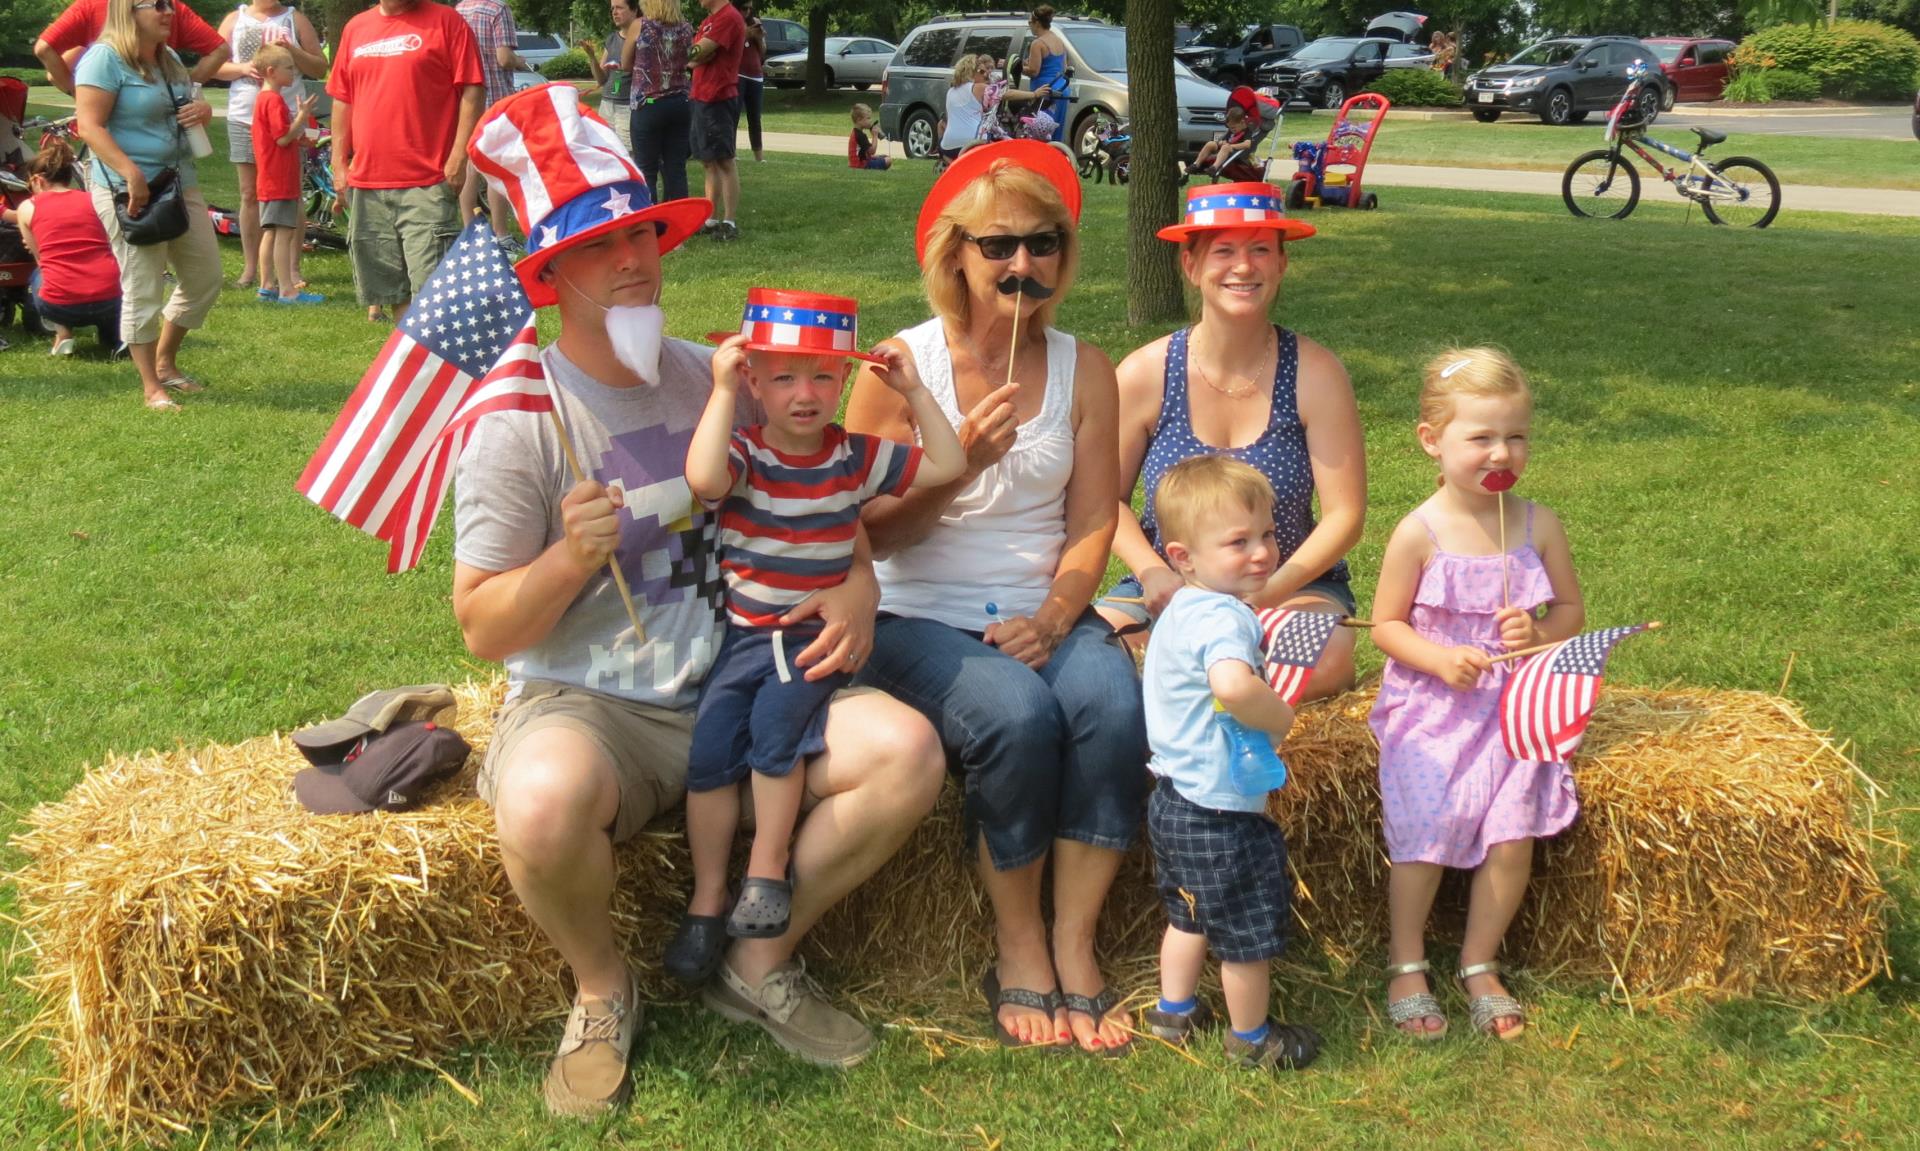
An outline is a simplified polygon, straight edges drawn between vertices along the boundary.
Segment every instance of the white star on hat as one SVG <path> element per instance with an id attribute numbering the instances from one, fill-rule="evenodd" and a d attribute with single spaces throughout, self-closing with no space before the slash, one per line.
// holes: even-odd
<path id="1" fill-rule="evenodd" d="M 610 190 L 608 199 L 602 206 L 612 219 L 618 219 L 636 211 L 630 205 L 630 193 L 616 192 Z"/>
<path id="2" fill-rule="evenodd" d="M 542 225 L 539 229 L 541 236 L 540 246 L 544 248 L 554 243 L 557 238 L 557 228 L 553 226 Z"/>

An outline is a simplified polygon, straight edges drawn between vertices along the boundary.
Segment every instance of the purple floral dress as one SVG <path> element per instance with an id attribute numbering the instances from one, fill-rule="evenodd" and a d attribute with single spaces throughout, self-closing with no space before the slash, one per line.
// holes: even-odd
<path id="1" fill-rule="evenodd" d="M 1384 828 L 1390 859 L 1396 863 L 1422 862 L 1458 868 L 1479 867 L 1492 843 L 1555 835 L 1571 823 L 1579 810 L 1571 774 L 1565 764 L 1513 759 L 1506 753 L 1499 730 L 1499 699 L 1514 664 L 1497 664 L 1469 690 L 1454 690 L 1439 679 L 1389 659 L 1369 722 L 1380 744 L 1379 766 Z M 1444 646 L 1474 646 L 1495 654 L 1503 652 L 1495 617 L 1502 606 L 1502 555 L 1462 556 L 1437 548 L 1421 577 L 1408 622 L 1422 638 Z M 1525 543 L 1504 557 L 1512 605 L 1531 611 L 1553 599 L 1552 585 L 1532 539 L 1533 505 L 1529 502 Z M 1424 517 L 1413 515 L 1433 535 Z"/>

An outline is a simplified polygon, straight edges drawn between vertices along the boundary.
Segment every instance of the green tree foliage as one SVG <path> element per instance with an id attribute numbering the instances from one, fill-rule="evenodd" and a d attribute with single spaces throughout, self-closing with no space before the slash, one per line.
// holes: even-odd
<path id="1" fill-rule="evenodd" d="M 1843 98 L 1899 98 L 1912 95 L 1916 70 L 1920 68 L 1920 42 L 1909 32 L 1870 21 L 1840 20 L 1832 26 L 1783 24 L 1763 29 L 1743 42 L 1738 53 L 1747 59 L 1757 58 L 1762 66 L 1806 73 L 1818 80 L 1824 93 Z"/>
<path id="2" fill-rule="evenodd" d="M 1878 21 L 1901 29 L 1920 37 L 1920 0 L 1854 0 L 1851 4 L 1843 4 L 1841 10 L 1843 14 L 1860 19 Z"/>
<path id="3" fill-rule="evenodd" d="M 57 13 L 60 7 L 52 0 L 0 0 L 0 54 L 4 54 L 4 62 L 31 66 L 35 63 L 30 48 L 41 32 Z"/>
<path id="4" fill-rule="evenodd" d="M 1543 0 L 1535 7 L 1535 19 L 1541 30 L 1565 34 L 1622 34 L 1646 37 L 1664 35 L 1737 37 L 1747 25 L 1739 0 Z M 1756 0 L 1760 3 L 1782 4 L 1819 3 L 1824 12 L 1824 0 Z"/>
<path id="5" fill-rule="evenodd" d="M 1462 103 L 1461 89 L 1437 72 L 1427 69 L 1393 69 L 1386 72 L 1367 86 L 1365 90 L 1383 95 L 1394 105 L 1400 107 L 1427 107 L 1458 108 Z"/>

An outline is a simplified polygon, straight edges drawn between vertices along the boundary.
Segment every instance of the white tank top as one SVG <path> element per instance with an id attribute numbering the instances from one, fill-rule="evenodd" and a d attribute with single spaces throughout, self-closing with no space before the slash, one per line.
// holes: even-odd
<path id="1" fill-rule="evenodd" d="M 291 43 L 295 41 L 294 8 L 288 7 L 277 15 L 262 19 L 251 15 L 249 4 L 238 6 L 230 37 L 230 54 L 235 63 L 248 64 L 260 47 L 269 42 Z M 260 90 L 260 83 L 248 76 L 231 82 L 228 99 L 228 122 L 251 125 L 255 101 Z M 290 112 L 305 95 L 304 79 L 296 71 L 296 80 L 283 93 Z"/>
<path id="2" fill-rule="evenodd" d="M 946 126 L 939 147 L 950 149 L 960 147 L 979 137 L 982 114 L 981 102 L 973 95 L 973 86 L 971 82 L 950 87 L 946 97 Z"/>
<path id="3" fill-rule="evenodd" d="M 981 632 L 991 621 L 984 606 L 993 601 L 1000 617 L 1030 616 L 1042 606 L 1055 576 L 1066 535 L 1065 492 L 1075 464 L 1071 418 L 1077 351 L 1075 337 L 1048 329 L 1045 395 L 1040 412 L 1019 427 L 1015 444 L 1003 458 L 960 492 L 921 541 L 874 565 L 881 589 L 880 610 L 903 616 L 933 619 L 967 631 Z M 956 428 L 961 421 L 942 321 L 937 317 L 898 335 L 910 350 L 925 385 Z"/>

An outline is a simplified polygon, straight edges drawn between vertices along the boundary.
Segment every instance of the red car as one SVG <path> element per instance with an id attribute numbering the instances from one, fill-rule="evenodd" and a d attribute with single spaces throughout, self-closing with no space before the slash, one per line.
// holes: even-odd
<path id="1" fill-rule="evenodd" d="M 1729 77 L 1729 60 L 1737 44 L 1729 40 L 1702 38 L 1661 37 L 1642 40 L 1657 55 L 1662 70 L 1669 82 L 1666 109 L 1675 103 L 1720 100 Z"/>

